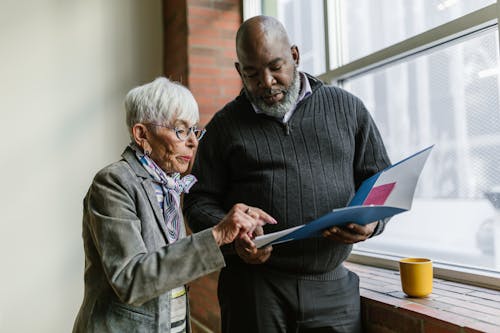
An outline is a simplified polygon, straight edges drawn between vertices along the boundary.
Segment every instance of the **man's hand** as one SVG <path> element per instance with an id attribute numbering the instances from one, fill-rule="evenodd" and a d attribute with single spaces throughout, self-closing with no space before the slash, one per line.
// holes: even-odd
<path id="1" fill-rule="evenodd" d="M 324 230 L 322 234 L 324 237 L 346 244 L 352 244 L 363 241 L 367 239 L 372 235 L 378 224 L 378 221 L 375 221 L 364 226 L 353 223 L 349 223 L 346 227 L 333 227 L 329 229 Z"/>
<path id="2" fill-rule="evenodd" d="M 262 264 L 268 260 L 271 254 L 272 250 L 272 246 L 269 246 L 259 249 L 258 250 L 253 242 L 247 242 L 247 240 L 243 238 L 239 239 L 236 239 L 234 243 L 236 252 L 243 261 L 249 264 Z M 261 226 L 255 228 L 253 235 L 253 238 L 263 234 L 263 230 Z"/>

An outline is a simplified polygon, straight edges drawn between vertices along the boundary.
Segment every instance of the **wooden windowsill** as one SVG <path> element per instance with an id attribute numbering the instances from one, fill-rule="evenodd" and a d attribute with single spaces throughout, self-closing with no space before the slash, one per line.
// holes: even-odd
<path id="1" fill-rule="evenodd" d="M 437 279 L 434 279 L 433 290 L 432 294 L 424 298 L 411 298 L 406 296 L 401 289 L 400 279 L 398 271 L 368 266 L 350 262 L 345 262 L 346 267 L 359 275 L 360 279 L 360 289 L 362 300 L 364 321 L 368 331 L 390 332 L 387 328 L 395 328 L 393 332 L 500 332 L 500 291 Z M 396 311 L 398 316 L 392 315 Z"/>

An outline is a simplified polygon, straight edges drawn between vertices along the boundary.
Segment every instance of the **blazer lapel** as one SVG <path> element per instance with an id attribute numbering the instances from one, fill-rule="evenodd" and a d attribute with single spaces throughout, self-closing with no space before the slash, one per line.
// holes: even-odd
<path id="1" fill-rule="evenodd" d="M 128 146 L 122 155 L 124 160 L 128 163 L 137 176 L 142 179 L 141 184 L 148 199 L 157 221 L 159 227 L 164 237 L 167 244 L 168 244 L 167 231 L 164 216 L 160 206 L 157 199 L 155 191 L 153 185 L 153 181 L 151 176 L 144 168 L 140 163 L 137 158 L 134 151 Z"/>

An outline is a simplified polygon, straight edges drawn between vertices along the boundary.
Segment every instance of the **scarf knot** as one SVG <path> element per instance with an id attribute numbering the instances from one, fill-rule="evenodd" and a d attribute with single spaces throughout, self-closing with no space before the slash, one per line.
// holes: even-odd
<path id="1" fill-rule="evenodd" d="M 175 242 L 181 235 L 184 231 L 182 216 L 180 209 L 180 195 L 183 193 L 189 193 L 190 188 L 197 182 L 196 176 L 190 174 L 181 178 L 179 173 L 174 173 L 169 175 L 164 171 L 148 156 L 143 153 L 135 144 L 129 145 L 134 151 L 138 159 L 147 172 L 150 174 L 154 181 L 160 189 L 161 195 L 161 199 L 159 199 L 159 203 L 163 210 L 163 214 L 167 229 L 167 236 L 169 243 Z"/>
<path id="2" fill-rule="evenodd" d="M 194 185 L 197 181 L 196 177 L 190 174 L 187 175 L 181 178 L 179 173 L 176 173 L 171 176 L 166 175 L 166 181 L 162 183 L 165 186 L 170 190 L 174 191 L 179 195 L 183 193 L 189 193 L 190 188 Z"/>

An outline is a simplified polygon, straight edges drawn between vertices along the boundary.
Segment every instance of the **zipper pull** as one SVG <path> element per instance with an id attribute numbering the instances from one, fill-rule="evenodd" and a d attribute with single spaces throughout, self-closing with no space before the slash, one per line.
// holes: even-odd
<path id="1" fill-rule="evenodd" d="M 288 135 L 286 136 L 290 135 L 290 127 L 287 121 L 285 124 L 284 122 L 285 135 Z"/>

